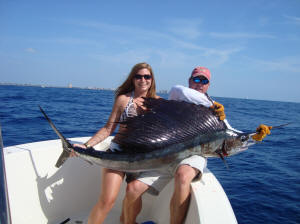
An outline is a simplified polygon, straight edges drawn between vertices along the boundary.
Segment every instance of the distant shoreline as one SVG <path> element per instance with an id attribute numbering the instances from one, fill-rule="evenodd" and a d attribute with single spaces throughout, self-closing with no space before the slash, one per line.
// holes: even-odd
<path id="1" fill-rule="evenodd" d="M 49 85 L 35 84 L 27 84 L 9 83 L 0 83 L 0 86 L 20 86 L 33 87 L 50 88 L 62 88 L 77 89 L 81 89 L 98 90 L 104 90 L 115 91 L 115 89 L 113 88 L 109 88 L 91 87 L 75 87 L 70 84 L 67 86 L 53 86 Z M 169 91 L 165 90 L 159 90 L 158 93 L 166 93 Z"/>
<path id="2" fill-rule="evenodd" d="M 115 89 L 113 88 L 109 88 L 91 87 L 75 87 L 70 84 L 67 86 L 56 86 L 37 84 L 27 84 L 9 83 L 0 83 L 0 86 L 20 86 L 31 87 L 50 88 L 59 88 L 74 89 L 78 89 L 97 90 L 102 90 L 111 91 L 115 91 Z M 247 100 L 251 100 L 270 101 L 277 102 L 296 103 L 300 103 L 300 102 L 294 101 L 282 101 L 278 100 L 262 99 L 252 99 L 247 97 L 243 98 L 234 97 L 230 97 L 226 96 L 228 97 L 223 97 L 224 98 L 240 99 Z M 168 94 L 168 90 L 158 90 L 157 93 L 162 94 Z M 218 96 L 211 96 L 214 98 L 223 98 L 219 96 Z"/>

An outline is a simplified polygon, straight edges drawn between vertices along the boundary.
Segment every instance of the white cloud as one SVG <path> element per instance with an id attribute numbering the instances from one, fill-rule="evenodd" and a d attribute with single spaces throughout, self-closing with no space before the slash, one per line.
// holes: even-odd
<path id="1" fill-rule="evenodd" d="M 230 44 L 230 47 L 211 47 L 207 44 L 201 45 L 197 37 L 201 36 L 200 28 L 202 21 L 198 19 L 177 19 L 165 22 L 165 26 L 158 30 L 154 30 L 131 26 L 121 26 L 117 24 L 112 24 L 100 22 L 88 21 L 65 21 L 66 23 L 83 28 L 85 33 L 85 39 L 77 36 L 69 37 L 58 37 L 51 39 L 46 39 L 43 41 L 63 44 L 84 45 L 94 45 L 102 48 L 94 48 L 89 55 L 94 60 L 98 61 L 99 65 L 103 66 L 112 65 L 131 65 L 139 61 L 144 61 L 161 66 L 165 68 L 172 68 L 181 69 L 185 67 L 197 65 L 200 63 L 212 67 L 218 67 L 230 60 L 233 55 L 238 53 L 244 49 L 239 46 Z M 108 39 L 105 37 L 111 37 Z"/>
<path id="2" fill-rule="evenodd" d="M 33 48 L 28 48 L 24 50 L 27 52 L 32 53 L 36 53 L 36 50 Z"/>
<path id="3" fill-rule="evenodd" d="M 266 26 L 270 24 L 270 18 L 266 17 L 260 17 L 258 20 L 258 25 L 262 26 Z"/>
<path id="4" fill-rule="evenodd" d="M 215 38 L 230 39 L 238 39 L 240 38 L 245 39 L 249 39 L 266 38 L 277 38 L 274 35 L 266 34 L 247 33 L 241 32 L 236 32 L 224 33 L 212 32 L 208 34 L 210 35 L 210 36 Z"/>
<path id="5" fill-rule="evenodd" d="M 190 58 L 190 53 L 192 50 L 192 55 L 197 55 L 203 57 L 201 58 L 215 57 L 219 64 L 225 62 L 233 54 L 243 50 L 239 47 L 232 47 L 229 49 L 210 48 L 209 46 L 201 46 L 193 39 L 200 36 L 199 26 L 203 22 L 199 19 L 174 19 L 171 21 L 169 20 L 165 22 L 167 27 L 161 31 L 150 30 L 142 28 L 129 26 L 122 26 L 114 24 L 110 24 L 99 22 L 88 21 L 82 22 L 73 21 L 69 23 L 80 26 L 92 28 L 96 29 L 98 35 L 99 34 L 99 30 L 104 33 L 113 33 L 113 40 L 116 45 L 124 46 L 124 39 L 128 50 L 119 49 L 122 60 L 119 56 L 113 57 L 107 56 L 107 58 L 102 60 L 110 60 L 123 61 L 125 54 L 131 61 L 134 57 L 134 54 L 129 52 L 140 52 L 143 51 L 148 53 L 142 54 L 145 56 L 149 54 L 159 56 L 170 54 L 180 55 L 181 59 L 186 54 L 186 58 Z M 176 33 L 179 35 L 172 35 Z M 141 53 L 134 53 L 139 54 Z"/>
<path id="6" fill-rule="evenodd" d="M 260 67 L 260 69 L 267 71 L 274 71 L 278 73 L 284 73 L 282 74 L 293 73 L 299 73 L 300 75 L 300 57 L 285 57 L 287 58 L 278 59 L 270 61 L 254 60 L 256 62 L 252 63 L 255 64 Z"/>
<path id="7" fill-rule="evenodd" d="M 59 44 L 76 45 L 83 45 L 100 46 L 104 46 L 99 41 L 95 40 L 80 38 L 72 37 L 59 37 L 55 38 L 50 38 L 38 39 L 34 39 L 34 41 L 44 43 L 52 43 Z"/>
<path id="8" fill-rule="evenodd" d="M 288 19 L 288 22 L 293 24 L 300 25 L 300 17 L 288 16 L 285 15 L 284 17 Z"/>
<path id="9" fill-rule="evenodd" d="M 180 36 L 184 38 L 191 39 L 195 39 L 202 35 L 201 34 L 199 26 L 202 24 L 202 20 L 200 19 L 173 19 L 166 22 L 167 27 L 166 29 L 170 32 L 176 35 Z"/>
<path id="10" fill-rule="evenodd" d="M 128 64 L 130 65 L 138 61 L 147 61 L 149 58 L 149 54 L 152 53 L 147 51 L 149 50 L 140 51 L 131 50 L 127 51 L 121 51 L 117 54 L 95 54 L 90 56 L 97 60 L 105 64 Z"/>

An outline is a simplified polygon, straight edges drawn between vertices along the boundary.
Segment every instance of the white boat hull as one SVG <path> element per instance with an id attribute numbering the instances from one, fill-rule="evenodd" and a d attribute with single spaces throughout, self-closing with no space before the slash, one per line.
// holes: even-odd
<path id="1" fill-rule="evenodd" d="M 95 165 L 91 165 L 85 161 L 78 158 L 69 158 L 65 164 L 59 169 L 55 168 L 55 164 L 62 151 L 60 140 L 51 140 L 8 147 L 4 149 L 4 157 L 6 172 L 11 219 L 13 224 L 26 223 L 38 223 L 57 224 L 69 219 L 68 223 L 87 223 L 87 218 L 91 209 L 96 202 L 100 193 L 101 171 L 101 167 Z M 222 223 L 237 223 L 234 213 L 227 197 L 223 189 L 213 174 L 207 168 L 200 181 L 192 183 L 192 195 L 189 209 L 185 224 L 195 224 L 199 223 L 203 224 Z M 150 220 L 156 223 L 165 224 L 169 223 L 169 204 L 173 189 L 173 182 L 170 182 L 160 194 L 159 196 L 153 196 L 146 193 L 143 197 L 143 209 L 137 220 L 139 223 Z M 125 192 L 126 184 L 124 181 L 116 203 L 106 220 L 105 223 L 110 224 L 114 224 L 119 223 L 122 202 Z M 108 147 L 112 137 L 109 137 L 103 142 L 95 147 L 98 150 L 104 150 Z M 89 137 L 69 139 L 73 142 L 85 142 Z"/>

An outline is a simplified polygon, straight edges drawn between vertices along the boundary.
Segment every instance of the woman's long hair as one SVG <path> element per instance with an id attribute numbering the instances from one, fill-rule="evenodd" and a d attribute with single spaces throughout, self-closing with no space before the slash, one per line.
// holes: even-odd
<path id="1" fill-rule="evenodd" d="M 152 69 L 150 65 L 144 62 L 143 63 L 139 63 L 134 66 L 128 76 L 126 80 L 116 89 L 115 93 L 115 97 L 117 97 L 123 94 L 126 94 L 135 90 L 134 81 L 134 77 L 140 69 L 145 69 L 145 68 L 149 70 L 152 77 L 152 80 L 151 85 L 148 91 L 146 96 L 149 97 L 153 98 L 156 97 L 156 88 L 154 74 Z"/>

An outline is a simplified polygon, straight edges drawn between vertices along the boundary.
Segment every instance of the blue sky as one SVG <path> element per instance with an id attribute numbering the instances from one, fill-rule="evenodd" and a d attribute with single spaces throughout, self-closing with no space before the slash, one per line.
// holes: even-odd
<path id="1" fill-rule="evenodd" d="M 195 66 L 206 66 L 212 71 L 212 77 L 209 94 L 215 96 L 300 102 L 300 0 L 239 0 L 181 1 L 177 0 L 127 1 L 92 1 L 60 0 L 42 1 L 0 0 L 0 82 L 41 84 L 46 85 L 66 86 L 70 83 L 78 87 L 94 87 L 115 88 L 123 82 L 133 65 L 139 62 L 148 62 L 153 68 L 156 78 L 158 90 L 168 90 L 175 84 L 187 85 L 187 79 Z"/>

